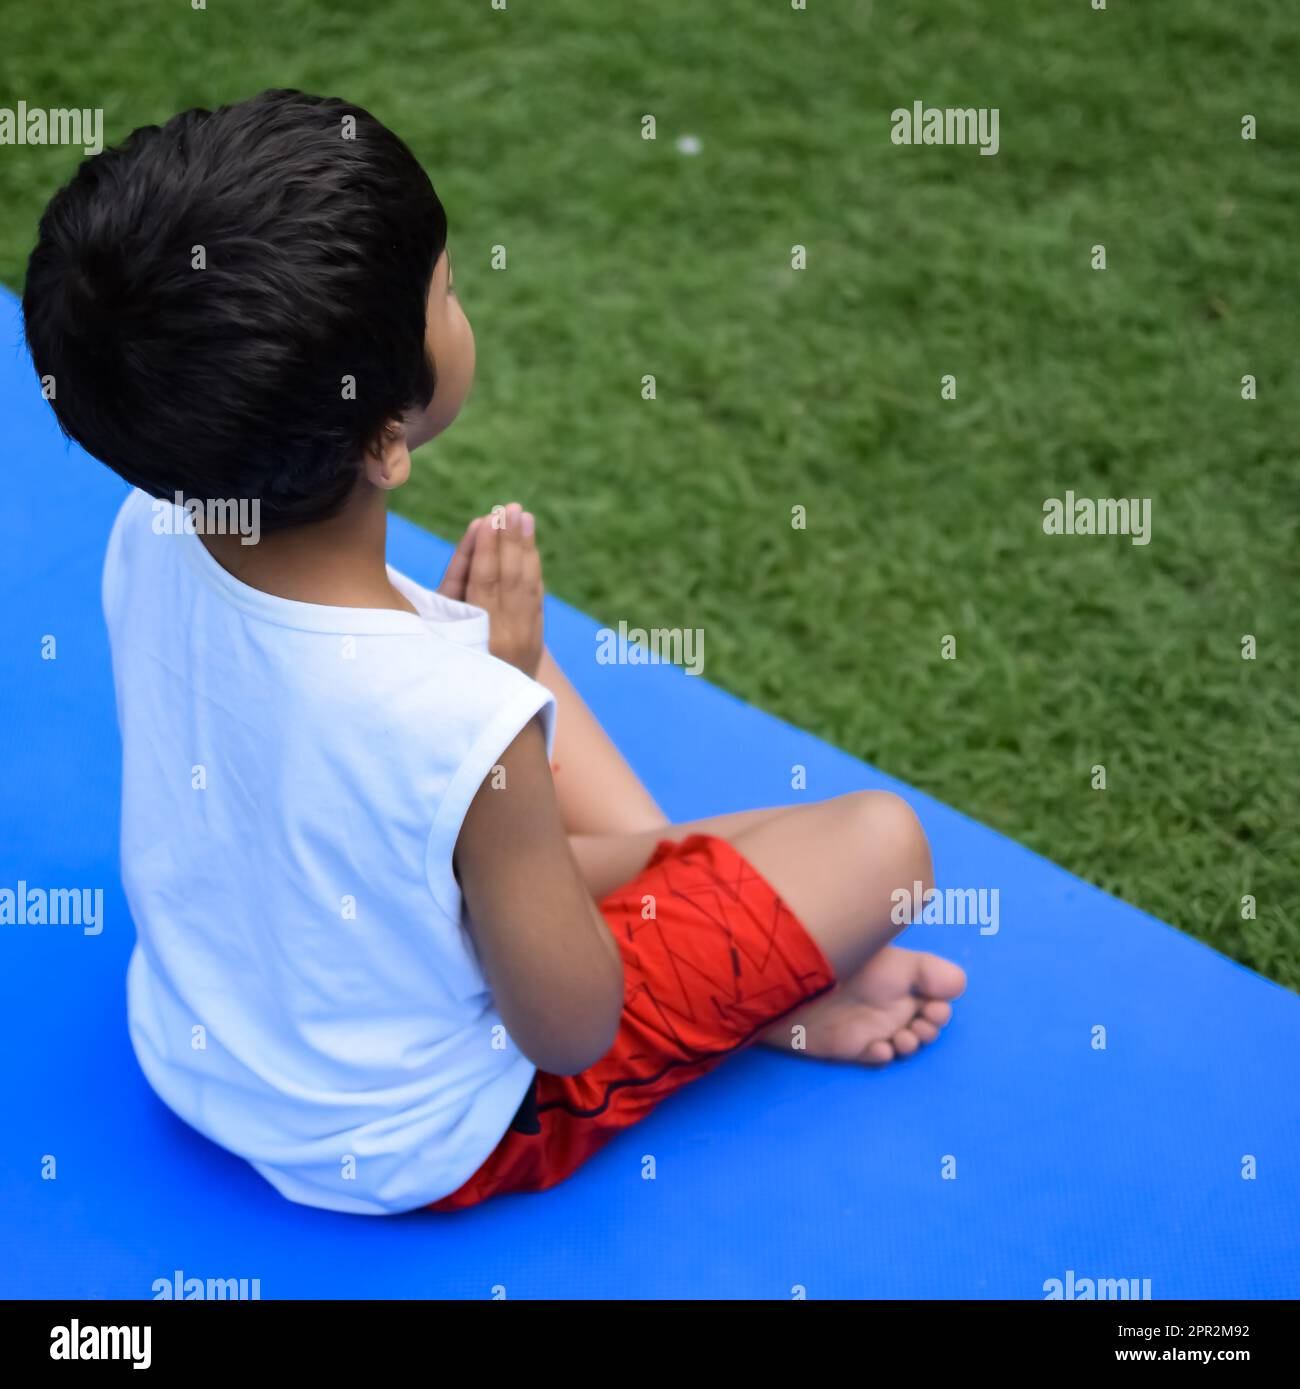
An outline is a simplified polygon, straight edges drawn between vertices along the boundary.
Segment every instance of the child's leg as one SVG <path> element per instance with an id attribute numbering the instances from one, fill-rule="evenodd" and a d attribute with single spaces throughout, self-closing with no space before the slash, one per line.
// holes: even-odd
<path id="1" fill-rule="evenodd" d="M 644 864 L 660 838 L 680 839 L 695 831 L 727 837 L 747 824 L 785 812 L 783 807 L 743 812 L 672 826 L 546 648 L 536 678 L 555 695 L 557 707 L 556 735 L 552 768 L 562 820 L 585 867 L 590 863 L 589 883 L 597 899 L 635 874 Z"/>
<path id="2" fill-rule="evenodd" d="M 907 924 L 894 921 L 894 891 L 903 888 L 910 896 L 919 881 L 922 892 L 931 886 L 932 867 L 928 842 L 914 813 L 901 798 L 885 792 L 859 792 L 811 804 L 791 813 L 742 826 L 731 841 L 753 867 L 768 881 L 808 930 L 832 964 L 839 980 L 848 979 Z"/>
<path id="3" fill-rule="evenodd" d="M 557 713 L 553 763 L 554 780 L 563 823 L 570 834 L 618 835 L 665 827 L 668 821 L 548 651 L 544 650 L 537 677 L 556 697 Z"/>
<path id="4" fill-rule="evenodd" d="M 903 800 L 887 793 L 859 792 L 812 804 L 717 817 L 650 833 L 604 837 L 581 836 L 571 839 L 578 862 L 597 898 L 637 874 L 660 839 L 678 840 L 696 832 L 728 839 L 782 898 L 834 967 L 840 988 L 787 1016 L 763 1034 L 767 1043 L 812 1054 L 875 1063 L 910 1053 L 933 1038 L 952 1013 L 949 1004 L 965 988 L 960 968 L 931 954 L 897 949 L 889 944 L 907 923 L 896 919 L 894 892 L 902 889 L 910 902 L 917 882 L 922 893 L 933 884 L 928 843 L 914 814 Z"/>
<path id="5" fill-rule="evenodd" d="M 537 1074 L 524 1104 L 492 1155 L 462 1188 L 435 1204 L 439 1210 L 462 1209 L 502 1192 L 543 1190 L 568 1176 L 610 1138 L 645 1117 L 662 1099 L 755 1040 L 796 1052 L 875 1064 L 907 1054 L 936 1036 L 965 980 L 959 969 L 931 955 L 897 949 L 887 942 L 902 927 L 891 920 L 892 890 L 930 882 L 929 849 L 912 812 L 895 796 L 866 792 L 792 809 L 723 817 L 687 826 L 620 836 L 580 836 L 573 841 L 588 872 L 623 875 L 600 905 L 622 955 L 625 973 L 625 1011 L 609 1054 L 575 1076 Z M 647 863 L 659 839 L 680 840 L 700 835 Z"/>
<path id="6" fill-rule="evenodd" d="M 570 836 L 576 859 L 597 899 L 638 873 L 660 840 L 680 840 L 692 834 L 710 834 L 730 841 L 775 889 L 816 940 L 841 980 L 847 978 L 903 928 L 890 920 L 895 888 L 931 887 L 932 869 L 928 844 L 913 811 L 901 799 L 889 793 L 864 791 L 799 806 L 735 813 L 633 834 Z"/>
<path id="7" fill-rule="evenodd" d="M 811 806 L 800 816 L 766 820 L 741 831 L 733 841 L 746 860 L 773 886 L 833 963 L 840 987 L 790 1013 L 766 1030 L 761 1040 L 775 1047 L 808 1055 L 878 1064 L 912 1053 L 935 1038 L 951 1016 L 951 1003 L 966 987 L 961 967 L 932 954 L 896 948 L 891 942 L 907 923 L 894 895 L 903 891 L 909 904 L 933 885 L 929 846 L 912 810 L 898 798 L 884 793 L 860 793 Z"/>
<path id="8" fill-rule="evenodd" d="M 661 839 L 679 840 L 690 834 L 711 834 L 732 842 L 787 903 L 833 965 L 841 987 L 797 1010 L 769 1029 L 762 1040 L 788 1049 L 795 1042 L 811 1054 L 877 1062 L 908 1054 L 936 1036 L 966 982 L 961 969 L 932 955 L 896 949 L 889 944 L 904 924 L 894 920 L 894 891 L 931 886 L 930 854 L 922 830 L 906 803 L 885 793 L 863 792 L 802 806 L 743 812 L 672 827 L 547 651 L 537 676 L 557 697 L 555 783 L 561 811 L 577 859 L 592 893 L 599 900 L 638 874 Z"/>
<path id="9" fill-rule="evenodd" d="M 667 823 L 655 829 L 622 834 L 570 833 L 569 839 L 576 860 L 592 895 L 598 901 L 639 873 L 662 840 L 678 842 L 692 834 L 706 834 L 732 841 L 745 830 L 776 817 L 802 814 L 809 806 L 770 808 L 726 814 L 673 825 Z"/>

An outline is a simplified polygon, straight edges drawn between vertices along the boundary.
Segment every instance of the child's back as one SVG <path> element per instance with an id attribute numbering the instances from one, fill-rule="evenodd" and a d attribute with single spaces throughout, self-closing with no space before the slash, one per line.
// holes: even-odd
<path id="1" fill-rule="evenodd" d="M 126 891 L 139 936 L 128 982 L 131 1036 L 142 1068 L 160 1096 L 193 1126 L 250 1161 L 289 1198 L 343 1210 L 402 1210 L 427 1203 L 458 1187 L 489 1153 L 521 1101 L 534 1069 L 507 1039 L 461 920 L 461 895 L 450 864 L 466 807 L 505 746 L 550 699 L 543 687 L 489 654 L 484 614 L 393 577 L 421 614 L 296 603 L 247 587 L 216 564 L 196 534 L 184 534 L 184 512 L 137 491 L 124 504 L 110 542 L 103 583 L 124 752 L 122 859 Z"/>

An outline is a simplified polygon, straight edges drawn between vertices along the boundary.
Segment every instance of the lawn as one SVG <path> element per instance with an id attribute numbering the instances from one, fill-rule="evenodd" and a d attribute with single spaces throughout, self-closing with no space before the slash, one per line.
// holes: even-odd
<path id="1" fill-rule="evenodd" d="M 348 96 L 396 128 L 424 161 L 450 213 L 457 288 L 478 333 L 480 377 L 466 415 L 429 451 L 398 509 L 445 535 L 491 504 L 518 496 L 537 511 L 551 590 L 613 625 L 703 628 L 706 677 L 909 781 L 1294 989 L 1300 980 L 1300 716 L 1296 217 L 1300 178 L 1300 43 L 1292 5 L 1194 0 L 1023 0 L 810 1 L 802 12 L 785 0 L 508 0 L 410 0 L 169 3 L 0 0 L 0 105 L 102 107 L 109 141 L 180 110 L 287 85 Z M 72 149 L 0 147 L 0 279 L 17 289 L 40 209 L 80 157 Z M 891 110 L 913 104 L 999 109 L 1000 149 L 891 144 Z M 1150 499 L 1151 539 L 1044 535 L 1043 503 L 1066 494 Z"/>

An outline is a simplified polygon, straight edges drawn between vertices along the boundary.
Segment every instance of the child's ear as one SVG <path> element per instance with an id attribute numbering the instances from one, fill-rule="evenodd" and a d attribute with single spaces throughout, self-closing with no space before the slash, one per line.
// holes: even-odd
<path id="1" fill-rule="evenodd" d="M 412 467 L 406 428 L 402 421 L 396 420 L 385 424 L 367 451 L 363 461 L 367 482 L 381 490 L 393 490 L 407 482 Z"/>

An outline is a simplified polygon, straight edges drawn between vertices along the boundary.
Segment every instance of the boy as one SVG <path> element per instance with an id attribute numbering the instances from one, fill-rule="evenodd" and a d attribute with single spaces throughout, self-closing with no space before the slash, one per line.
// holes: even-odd
<path id="1" fill-rule="evenodd" d="M 544 1189 L 570 1174 L 608 1138 L 748 1041 L 877 1065 L 934 1040 L 965 980 L 956 965 L 893 947 L 892 890 L 930 880 L 928 845 L 910 809 L 879 792 L 671 827 L 542 647 L 541 572 L 533 516 L 514 503 L 470 524 L 436 593 L 385 566 L 386 496 L 410 477 L 413 451 L 452 423 L 474 377 L 474 339 L 455 294 L 442 205 L 407 146 L 361 108 L 281 90 L 216 111 L 188 111 L 85 163 L 44 213 L 23 296 L 28 345 L 64 430 L 133 485 L 110 536 L 102 583 L 123 745 L 122 873 L 138 936 L 128 971 L 129 1032 L 142 1069 L 159 1096 L 189 1124 L 247 1160 L 290 1200 L 362 1214 L 468 1207 L 498 1192 Z M 256 535 L 188 529 L 176 497 L 220 515 L 257 514 Z"/>

